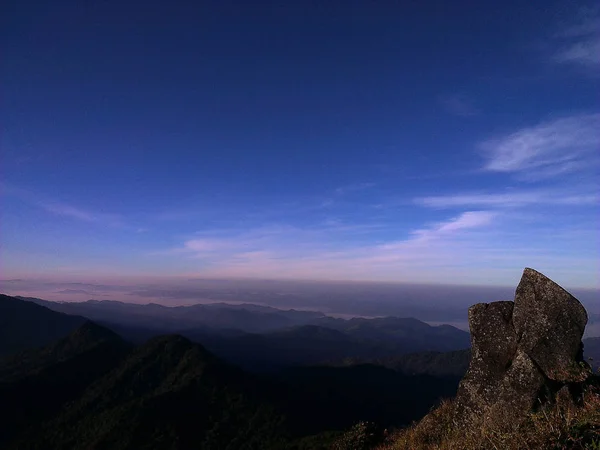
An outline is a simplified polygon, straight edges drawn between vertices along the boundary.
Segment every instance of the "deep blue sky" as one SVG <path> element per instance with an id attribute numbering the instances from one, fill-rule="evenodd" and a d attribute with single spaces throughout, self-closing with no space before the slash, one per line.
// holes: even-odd
<path id="1" fill-rule="evenodd" d="M 594 3 L 566 1 L 381 2 L 363 1 L 300 2 L 196 1 L 11 1 L 3 6 L 1 142 L 2 148 L 2 269 L 4 278 L 56 277 L 66 279 L 140 275 L 380 280 L 511 285 L 524 266 L 532 266 L 572 286 L 600 287 L 598 150 L 600 142 L 600 14 Z"/>

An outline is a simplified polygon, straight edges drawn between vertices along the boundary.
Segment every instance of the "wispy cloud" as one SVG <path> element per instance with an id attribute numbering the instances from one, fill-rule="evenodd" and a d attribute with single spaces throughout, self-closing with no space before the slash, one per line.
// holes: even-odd
<path id="1" fill-rule="evenodd" d="M 559 47 L 553 58 L 556 63 L 564 63 L 575 64 L 595 69 L 600 68 L 600 9 L 597 8 L 593 9 L 581 9 L 575 22 L 567 27 L 561 32 L 556 37 Z"/>
<path id="2" fill-rule="evenodd" d="M 459 216 L 446 222 L 443 222 L 431 228 L 418 231 L 414 233 L 421 239 L 425 237 L 429 238 L 434 237 L 444 236 L 448 234 L 468 229 L 484 226 L 490 224 L 493 218 L 497 214 L 487 211 L 471 211 L 463 213 Z"/>
<path id="3" fill-rule="evenodd" d="M 489 211 L 469 211 L 463 213 L 458 216 L 447 221 L 435 224 L 426 228 L 415 230 L 412 234 L 412 238 L 404 241 L 400 241 L 399 245 L 403 246 L 408 243 L 418 242 L 421 243 L 430 242 L 437 239 L 446 238 L 462 231 L 489 225 L 497 214 Z M 382 248 L 391 248 L 398 245 L 398 243 L 387 244 Z"/>
<path id="4" fill-rule="evenodd" d="M 132 227 L 126 224 L 120 215 L 100 212 L 94 212 L 71 205 L 50 200 L 38 200 L 31 204 L 53 214 L 81 221 L 101 224 L 106 226 L 131 229 L 135 231 L 139 231 L 143 229 L 136 227 Z"/>
<path id="5" fill-rule="evenodd" d="M 468 97 L 462 94 L 451 94 L 449 95 L 445 95 L 440 98 L 440 102 L 443 108 L 450 114 L 462 117 L 470 117 L 479 115 L 480 111 Z"/>
<path id="6" fill-rule="evenodd" d="M 548 178 L 586 168 L 598 164 L 600 143 L 600 114 L 586 114 L 561 118 L 541 123 L 535 126 L 524 128 L 506 136 L 484 142 L 482 147 L 487 157 L 487 162 L 484 167 L 488 171 L 512 173 L 520 173 L 524 178 L 533 179 Z"/>
<path id="7" fill-rule="evenodd" d="M 520 207 L 534 205 L 569 205 L 573 206 L 588 205 L 596 205 L 600 203 L 600 194 L 590 193 L 569 194 L 564 192 L 535 190 L 537 191 L 519 191 L 506 193 L 486 194 L 477 193 L 452 195 L 422 197 L 415 199 L 415 203 L 424 206 L 434 208 L 477 207 L 495 208 Z"/>
<path id="8" fill-rule="evenodd" d="M 190 272 L 190 276 L 247 277 L 280 278 L 377 280 L 403 282 L 456 282 L 465 279 L 465 270 L 469 273 L 468 279 L 490 284 L 505 270 L 531 265 L 543 270 L 552 269 L 556 271 L 567 266 L 577 268 L 579 275 L 584 274 L 589 278 L 598 267 L 597 260 L 588 253 L 580 253 L 582 243 L 576 234 L 570 233 L 560 242 L 564 246 L 548 246 L 544 239 L 544 234 L 536 233 L 531 229 L 526 234 L 517 230 L 503 231 L 506 219 L 497 214 L 480 211 L 470 211 L 444 222 L 413 231 L 408 237 L 379 244 L 352 247 L 335 250 L 318 249 L 302 254 L 295 253 L 293 248 L 268 247 L 260 251 L 242 253 L 219 260 Z"/>
<path id="9" fill-rule="evenodd" d="M 92 223 L 96 223 L 107 226 L 119 228 L 128 229 L 139 232 L 147 230 L 139 227 L 134 227 L 125 223 L 121 215 L 102 212 L 92 211 L 49 198 L 12 185 L 2 184 L 2 195 L 7 195 L 16 198 L 25 203 L 43 210 L 54 215 L 85 222 Z"/>
<path id="10" fill-rule="evenodd" d="M 198 270 L 194 275 L 213 276 L 244 276 L 294 277 L 318 279 L 349 279 L 389 278 L 392 271 L 397 271 L 400 277 L 417 276 L 413 269 L 429 264 L 435 268 L 443 261 L 448 264 L 455 263 L 457 256 L 450 257 L 470 234 L 493 225 L 498 213 L 486 211 L 467 211 L 449 219 L 406 232 L 398 231 L 396 239 L 392 236 L 383 242 L 370 239 L 363 241 L 346 239 L 357 230 L 345 230 L 340 238 L 340 231 L 333 227 L 306 229 L 294 227 L 283 227 L 275 232 L 268 232 L 269 227 L 223 237 L 195 239 L 186 241 L 174 254 L 187 255 L 192 261 L 200 258 Z"/>
<path id="11" fill-rule="evenodd" d="M 289 225 L 273 224 L 244 230 L 234 229 L 206 230 L 189 239 L 185 240 L 181 246 L 163 251 L 156 252 L 153 254 L 186 254 L 196 258 L 211 260 L 222 258 L 227 258 L 242 254 L 252 254 L 265 251 L 280 251 L 284 249 L 293 249 L 297 254 L 306 251 L 308 247 L 327 247 L 327 241 L 335 234 L 338 240 L 343 236 L 349 236 L 361 233 L 364 229 L 369 229 L 367 225 L 363 226 L 356 224 L 351 225 L 338 222 L 330 222 L 320 226 L 303 228 Z"/>
<path id="12" fill-rule="evenodd" d="M 90 222 L 98 221 L 98 216 L 94 214 L 75 207 L 73 206 L 55 202 L 36 202 L 35 204 L 45 210 L 54 214 L 67 217 L 73 218 L 79 220 Z"/>

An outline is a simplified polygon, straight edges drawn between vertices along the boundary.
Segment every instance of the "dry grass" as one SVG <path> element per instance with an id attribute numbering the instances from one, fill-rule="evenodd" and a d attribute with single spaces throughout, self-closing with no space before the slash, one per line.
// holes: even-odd
<path id="1" fill-rule="evenodd" d="M 521 424 L 516 424 L 509 411 L 502 417 L 498 417 L 493 423 L 489 421 L 482 424 L 473 423 L 457 427 L 453 420 L 453 405 L 451 401 L 446 401 L 417 424 L 392 434 L 378 450 L 523 450 L 528 449 L 535 450 L 583 449 L 600 450 L 600 393 L 597 388 L 590 388 L 585 393 L 583 406 L 579 407 L 555 405 L 531 414 Z"/>

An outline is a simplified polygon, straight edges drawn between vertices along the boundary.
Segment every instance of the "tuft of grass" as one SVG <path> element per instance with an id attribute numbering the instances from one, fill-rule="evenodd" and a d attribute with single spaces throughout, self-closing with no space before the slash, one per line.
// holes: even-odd
<path id="1" fill-rule="evenodd" d="M 530 414 L 524 421 L 516 423 L 510 411 L 496 415 L 493 421 L 476 422 L 459 425 L 454 421 L 454 406 L 452 401 L 446 400 L 419 422 L 407 428 L 392 433 L 385 443 L 376 448 L 380 450 L 561 450 L 565 449 L 600 450 L 600 388 L 589 385 L 584 394 L 582 405 L 578 406 L 557 403 Z"/>

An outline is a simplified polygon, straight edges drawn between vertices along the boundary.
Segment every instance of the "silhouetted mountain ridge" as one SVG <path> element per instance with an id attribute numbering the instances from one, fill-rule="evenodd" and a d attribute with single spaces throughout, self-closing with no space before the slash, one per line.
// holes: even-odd
<path id="1" fill-rule="evenodd" d="M 29 348 L 41 347 L 65 336 L 78 327 L 86 321 L 84 317 L 60 314 L 46 307 L 30 302 L 25 302 L 13 297 L 0 294 L 0 358 Z"/>
<path id="2" fill-rule="evenodd" d="M 263 334 L 248 334 L 230 337 L 218 337 L 187 330 L 182 333 L 191 339 L 201 343 L 217 355 L 231 362 L 251 370 L 271 369 L 284 366 L 321 364 L 351 358 L 361 361 L 372 362 L 382 358 L 396 357 L 404 354 L 425 351 L 442 351 L 464 349 L 469 346 L 469 334 L 452 327 L 433 327 L 415 319 L 385 318 L 385 327 L 379 328 L 383 321 L 379 319 L 352 321 L 340 321 L 336 319 L 325 323 L 329 326 L 305 325 Z M 403 329 L 406 323 L 411 324 L 409 330 Z M 418 332 L 413 329 L 418 328 Z"/>
<path id="3" fill-rule="evenodd" d="M 115 334 L 92 323 L 87 322 L 68 336 L 55 343 L 43 348 L 27 350 L 0 361 L 0 400 L 2 416 L 0 423 L 0 441 L 10 439 L 21 434 L 26 434 L 35 429 L 38 424 L 55 416 L 70 402 L 78 398 L 91 383 L 111 370 L 129 353 L 131 346 Z"/>
<path id="4" fill-rule="evenodd" d="M 595 337 L 593 338 L 588 338 L 583 340 L 584 348 L 584 358 L 591 358 L 591 360 L 588 360 L 593 368 L 600 371 L 600 337 Z"/>
<path id="5" fill-rule="evenodd" d="M 425 351 L 450 351 L 468 348 L 470 344 L 468 333 L 451 326 L 432 326 L 416 319 L 395 317 L 342 319 L 325 316 L 321 313 L 291 310 L 284 311 L 260 305 L 246 304 L 233 305 L 222 303 L 176 307 L 168 307 L 154 304 L 144 305 L 134 305 L 111 301 L 91 301 L 79 303 L 57 303 L 34 299 L 27 299 L 72 313 L 79 312 L 114 330 L 127 339 L 140 343 L 156 335 L 177 333 L 203 345 L 221 358 L 248 369 L 261 371 L 296 365 L 313 365 L 351 358 L 371 362 L 383 358 L 395 357 L 403 354 Z M 189 324 L 201 324 L 190 328 Z"/>
<path id="6" fill-rule="evenodd" d="M 306 324 L 325 316 L 321 313 L 308 311 L 283 310 L 261 305 L 216 303 L 169 307 L 152 303 L 143 305 L 106 300 L 91 300 L 84 302 L 52 302 L 35 298 L 18 297 L 24 300 L 42 305 L 59 312 L 67 314 L 80 315 L 97 322 L 108 322 L 121 325 L 158 330 L 162 332 L 177 332 L 184 329 L 205 328 L 210 330 L 225 329 L 237 329 L 247 332 L 266 332 L 287 327 Z"/>
<path id="7" fill-rule="evenodd" d="M 141 305 L 107 300 L 91 300 L 84 302 L 52 302 L 40 299 L 20 297 L 25 300 L 37 303 L 60 312 L 82 315 L 94 321 L 102 321 L 117 324 L 158 329 L 164 331 L 177 331 L 201 327 L 215 330 L 220 328 L 237 329 L 248 332 L 261 333 L 303 325 L 312 325 L 341 330 L 369 333 L 374 329 L 384 330 L 389 326 L 392 330 L 401 325 L 406 335 L 416 332 L 440 328 L 440 333 L 444 328 L 457 329 L 450 326 L 432 327 L 424 322 L 413 318 L 386 317 L 382 318 L 356 318 L 348 319 L 334 318 L 317 311 L 284 310 L 266 306 L 247 303 L 240 304 L 216 303 L 169 307 L 153 303 Z"/>
<path id="8" fill-rule="evenodd" d="M 470 349 L 465 349 L 448 352 L 441 352 L 429 351 L 406 354 L 381 358 L 361 358 L 353 357 L 331 362 L 331 366 L 346 367 L 364 364 L 370 364 L 385 367 L 406 375 L 428 375 L 442 377 L 463 377 L 469 365 L 471 354 Z"/>
<path id="9" fill-rule="evenodd" d="M 75 402 L 63 405 L 61 412 L 54 417 L 46 416 L 33 429 L 33 433 L 20 434 L 7 448 L 100 448 L 125 449 L 148 448 L 211 448 L 218 449 L 269 448 L 270 436 L 277 440 L 282 433 L 279 429 L 281 419 L 260 395 L 259 386 L 238 369 L 225 365 L 199 345 L 179 336 L 161 336 L 132 351 L 105 373 L 91 381 Z M 9 386 L 14 389 L 18 382 Z"/>
<path id="10" fill-rule="evenodd" d="M 63 362 L 93 350 L 99 353 L 104 351 L 109 353 L 114 350 L 127 351 L 131 346 L 122 339 L 119 335 L 108 329 L 100 326 L 90 321 L 86 322 L 67 336 L 48 346 L 23 351 L 0 360 L 0 381 L 6 381 L 18 377 L 38 373 L 48 366 Z"/>

